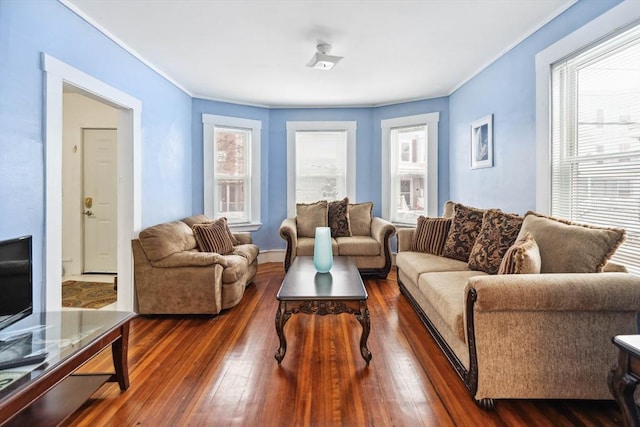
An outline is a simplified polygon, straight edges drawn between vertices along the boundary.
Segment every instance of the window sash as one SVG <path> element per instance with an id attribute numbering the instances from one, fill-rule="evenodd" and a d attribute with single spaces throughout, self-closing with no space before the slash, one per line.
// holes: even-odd
<path id="1" fill-rule="evenodd" d="M 250 221 L 251 206 L 251 166 L 250 162 L 251 158 L 251 139 L 252 129 L 238 128 L 234 128 L 226 126 L 214 126 L 214 148 L 213 153 L 215 165 L 213 190 L 216 209 L 215 210 L 215 217 L 227 217 L 229 224 L 240 223 L 245 223 Z M 242 159 L 241 172 L 230 173 L 221 173 L 220 156 L 220 151 L 218 145 L 219 139 L 223 134 L 236 134 L 242 141 L 241 155 Z M 229 201 L 230 194 L 228 190 L 223 192 L 223 183 L 234 182 L 242 182 L 242 200 Z M 225 162 L 232 162 L 236 159 L 225 156 Z M 228 186 L 224 189 L 229 190 Z"/>
<path id="2" fill-rule="evenodd" d="M 611 259 L 625 265 L 630 272 L 640 275 L 640 24 L 635 27 L 613 36 L 552 65 L 552 98 L 551 195 L 551 213 L 556 216 L 599 226 L 624 228 L 628 234 L 626 240 Z"/>

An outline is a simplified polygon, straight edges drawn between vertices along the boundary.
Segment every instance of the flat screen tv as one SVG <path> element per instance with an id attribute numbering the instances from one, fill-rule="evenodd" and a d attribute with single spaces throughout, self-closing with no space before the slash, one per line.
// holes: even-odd
<path id="1" fill-rule="evenodd" d="M 24 236 L 13 239 L 0 241 L 0 329 L 4 328 L 33 313 L 32 263 L 32 236 Z"/>

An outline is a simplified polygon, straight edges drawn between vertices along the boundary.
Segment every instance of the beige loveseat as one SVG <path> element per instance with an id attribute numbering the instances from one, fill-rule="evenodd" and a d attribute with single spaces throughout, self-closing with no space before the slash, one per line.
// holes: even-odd
<path id="1" fill-rule="evenodd" d="M 451 219 L 448 232 L 440 220 L 423 219 L 421 233 L 417 236 L 417 228 L 398 230 L 398 251 L 396 259 L 399 286 L 460 376 L 478 405 L 485 408 L 493 407 L 495 399 L 542 398 L 565 399 L 611 399 L 606 376 L 616 360 L 616 351 L 610 340 L 616 335 L 637 333 L 637 317 L 640 306 L 640 277 L 626 273 L 626 268 L 606 262 L 624 238 L 624 231 L 582 226 L 528 212 L 524 219 L 501 215 L 495 210 L 483 211 L 448 202 L 443 215 Z M 457 219 L 458 211 L 475 212 L 476 227 Z M 469 259 L 464 261 L 462 252 L 456 253 L 456 234 L 458 243 L 472 243 Z M 478 269 L 492 257 L 500 272 L 521 274 L 494 274 L 495 267 Z M 509 235 L 501 244 L 513 244 L 507 248 L 488 242 L 497 236 Z M 479 241 L 483 241 L 488 250 L 476 250 Z M 417 250 L 417 245 L 431 249 L 432 254 Z M 501 235 L 497 233 L 501 228 L 508 230 Z M 488 219 L 494 225 L 485 228 Z M 478 229 L 478 216 L 482 223 Z"/>
<path id="2" fill-rule="evenodd" d="M 321 201 L 309 204 L 297 204 L 296 218 L 285 218 L 280 227 L 280 235 L 286 242 L 286 252 L 284 262 L 286 272 L 296 256 L 312 256 L 314 252 L 314 233 L 316 227 L 331 227 L 333 256 L 353 256 L 361 275 L 376 275 L 385 279 L 392 265 L 390 238 L 395 235 L 395 227 L 389 222 L 372 214 L 373 204 L 369 202 L 350 205 L 347 198 L 333 202 Z"/>
<path id="3" fill-rule="evenodd" d="M 132 241 L 134 260 L 135 289 L 137 300 L 137 311 L 141 314 L 218 314 L 221 310 L 233 307 L 240 302 L 246 286 L 252 282 L 257 270 L 258 247 L 253 244 L 249 233 L 232 233 L 236 244 L 229 253 L 222 255 L 218 253 L 199 251 L 192 227 L 196 224 L 208 223 L 213 221 L 204 215 L 197 215 L 180 220 L 156 225 L 141 231 L 138 238 Z"/>

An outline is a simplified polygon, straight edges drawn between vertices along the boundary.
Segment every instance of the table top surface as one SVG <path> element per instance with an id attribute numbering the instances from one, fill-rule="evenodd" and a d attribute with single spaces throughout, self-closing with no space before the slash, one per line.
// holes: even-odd
<path id="1" fill-rule="evenodd" d="M 329 273 L 318 273 L 315 269 L 312 256 L 297 256 L 291 265 L 285 277 L 276 298 L 281 301 L 318 300 L 366 300 L 368 296 L 353 257 L 339 256 L 333 258 L 333 265 Z"/>
<path id="2" fill-rule="evenodd" d="M 626 350 L 628 352 L 636 356 L 640 357 L 640 335 L 619 335 L 614 337 L 613 341 L 615 345 Z"/>
<path id="3" fill-rule="evenodd" d="M 0 332 L 0 341 L 3 347 L 0 357 L 23 357 L 30 354 L 41 352 L 47 352 L 45 362 L 37 365 L 30 365 L 0 370 L 0 403 L 8 396 L 19 392 L 24 388 L 28 388 L 29 383 L 43 376 L 64 364 L 86 348 L 96 343 L 107 334 L 130 321 L 137 315 L 133 312 L 93 310 L 88 309 L 51 312 L 37 312 L 30 315 Z"/>

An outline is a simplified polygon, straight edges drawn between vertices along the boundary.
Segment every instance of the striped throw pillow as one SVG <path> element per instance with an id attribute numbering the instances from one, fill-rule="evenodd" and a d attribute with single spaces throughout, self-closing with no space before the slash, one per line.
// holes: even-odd
<path id="1" fill-rule="evenodd" d="M 192 228 L 198 247 L 201 252 L 214 252 L 222 255 L 227 254 L 233 251 L 233 243 L 230 238 L 226 219 L 225 217 L 206 223 L 194 224 Z"/>
<path id="2" fill-rule="evenodd" d="M 447 238 L 452 221 L 450 218 L 431 218 L 420 216 L 417 221 L 417 225 L 412 242 L 412 251 L 422 252 L 437 255 L 441 255 Z"/>

